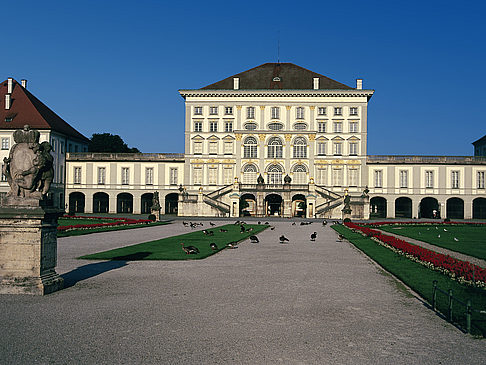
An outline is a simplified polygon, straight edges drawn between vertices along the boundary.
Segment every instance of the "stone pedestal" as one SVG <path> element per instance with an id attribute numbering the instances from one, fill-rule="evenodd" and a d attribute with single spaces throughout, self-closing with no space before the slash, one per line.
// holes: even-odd
<path id="1" fill-rule="evenodd" d="M 352 210 L 349 208 L 346 208 L 342 209 L 342 218 L 343 220 L 347 218 L 350 218 L 351 220 L 351 216 Z"/>
<path id="2" fill-rule="evenodd" d="M 62 214 L 62 210 L 42 205 L 42 201 L 26 199 L 22 200 L 15 198 L 4 198 L 0 207 L 0 294 L 24 294 L 45 295 L 63 288 L 63 279 L 56 273 L 55 269 L 57 262 L 57 218 Z"/>

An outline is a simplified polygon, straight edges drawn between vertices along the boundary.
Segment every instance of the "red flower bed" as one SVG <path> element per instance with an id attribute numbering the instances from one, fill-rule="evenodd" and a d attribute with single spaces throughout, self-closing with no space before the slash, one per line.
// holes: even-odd
<path id="1" fill-rule="evenodd" d="M 449 273 L 454 277 L 461 278 L 466 281 L 471 282 L 481 282 L 483 285 L 486 284 L 486 269 L 466 261 L 459 260 L 449 256 L 407 242 L 401 239 L 391 236 L 383 234 L 379 231 L 357 225 L 348 221 L 345 225 L 352 230 L 361 232 L 365 236 L 372 237 L 393 248 L 407 255 L 409 255 L 424 263 L 432 265 L 436 269 L 445 271 Z"/>
<path id="2" fill-rule="evenodd" d="M 142 224 L 147 224 L 153 221 L 142 219 L 138 219 L 140 220 L 135 219 L 114 217 L 104 217 L 82 216 L 64 216 L 64 217 L 72 219 L 80 218 L 85 219 L 95 219 L 114 220 L 114 222 L 99 223 L 89 224 L 82 224 L 62 226 L 58 226 L 57 231 L 67 231 L 77 229 L 88 229 L 104 227 L 117 226 L 123 225 Z"/>
<path id="3" fill-rule="evenodd" d="M 382 222 L 361 223 L 362 226 L 371 226 L 394 225 L 472 225 L 472 226 L 476 225 L 480 226 L 482 225 L 486 225 L 486 223 L 482 222 L 466 222 L 444 221 L 428 221 L 424 222 L 416 221 L 409 221 L 405 222 L 397 221 L 386 221 Z"/>

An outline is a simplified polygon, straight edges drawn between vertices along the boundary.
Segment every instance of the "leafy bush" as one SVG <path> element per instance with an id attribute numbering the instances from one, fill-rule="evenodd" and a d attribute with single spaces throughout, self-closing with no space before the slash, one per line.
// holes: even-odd
<path id="1" fill-rule="evenodd" d="M 150 214 L 148 217 L 148 220 L 152 221 L 156 221 L 156 216 L 154 214 Z"/>

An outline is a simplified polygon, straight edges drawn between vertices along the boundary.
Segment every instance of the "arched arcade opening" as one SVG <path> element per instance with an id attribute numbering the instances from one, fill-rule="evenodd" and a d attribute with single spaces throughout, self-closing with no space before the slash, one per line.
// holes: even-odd
<path id="1" fill-rule="evenodd" d="M 462 199 L 455 197 L 451 198 L 449 198 L 446 203 L 446 217 L 450 219 L 464 219 L 464 202 Z"/>
<path id="2" fill-rule="evenodd" d="M 98 192 L 93 195 L 93 213 L 108 213 L 109 209 L 109 195 L 106 193 L 102 192 Z"/>
<path id="3" fill-rule="evenodd" d="M 241 195 L 239 204 L 240 210 L 239 215 L 242 216 L 255 216 L 257 212 L 257 207 L 255 195 L 247 193 L 245 194 Z"/>
<path id="4" fill-rule="evenodd" d="M 419 207 L 419 218 L 440 218 L 441 214 L 439 208 L 439 204 L 437 200 L 437 199 L 430 197 L 426 197 L 421 200 Z"/>
<path id="5" fill-rule="evenodd" d="M 292 216 L 299 217 L 306 217 L 306 215 L 307 205 L 305 196 L 302 194 L 297 194 L 292 197 Z"/>
<path id="6" fill-rule="evenodd" d="M 170 193 L 165 196 L 165 214 L 177 214 L 178 210 L 178 194 L 176 193 Z"/>
<path id="7" fill-rule="evenodd" d="M 74 192 L 69 195 L 69 214 L 80 213 L 84 213 L 85 211 L 85 196 L 83 193 L 79 192 Z"/>
<path id="8" fill-rule="evenodd" d="M 117 197 L 117 213 L 132 213 L 133 211 L 133 196 L 129 193 L 119 193 Z"/>
<path id="9" fill-rule="evenodd" d="M 412 201 L 410 198 L 406 197 L 400 197 L 395 200 L 395 217 L 398 218 L 412 218 Z"/>
<path id="10" fill-rule="evenodd" d="M 374 197 L 370 199 L 370 218 L 386 218 L 387 214 L 387 202 L 385 198 L 381 197 Z"/>
<path id="11" fill-rule="evenodd" d="M 486 198 L 477 198 L 473 200 L 473 219 L 486 219 Z"/>
<path id="12" fill-rule="evenodd" d="M 152 193 L 143 193 L 141 197 L 141 214 L 149 214 L 151 213 L 151 209 L 153 197 L 154 194 Z"/>
<path id="13" fill-rule="evenodd" d="M 268 217 L 269 216 L 282 216 L 283 210 L 283 200 L 281 196 L 277 194 L 269 194 L 265 199 L 265 211 Z"/>

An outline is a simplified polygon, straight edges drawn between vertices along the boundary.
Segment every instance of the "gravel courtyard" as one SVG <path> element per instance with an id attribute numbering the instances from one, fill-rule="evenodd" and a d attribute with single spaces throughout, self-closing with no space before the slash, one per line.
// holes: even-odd
<path id="1" fill-rule="evenodd" d="M 305 226 L 291 225 L 292 220 L 270 221 L 276 230 L 268 229 L 259 235 L 260 244 L 244 242 L 236 249 L 227 249 L 204 260 L 188 261 L 121 261 L 99 262 L 74 259 L 81 255 L 174 235 L 191 231 L 179 221 L 163 226 L 62 238 L 58 240 L 58 273 L 64 276 L 67 286 L 64 290 L 44 297 L 0 295 L 0 364 L 370 364 L 486 364 L 486 340 L 474 338 L 461 332 L 436 315 L 406 289 L 347 242 L 337 242 L 335 231 L 316 222 Z M 278 237 L 282 234 L 289 238 L 290 244 L 279 244 Z M 314 230 L 318 233 L 316 242 L 310 242 L 309 237 Z M 212 221 L 220 225 L 233 221 Z"/>

